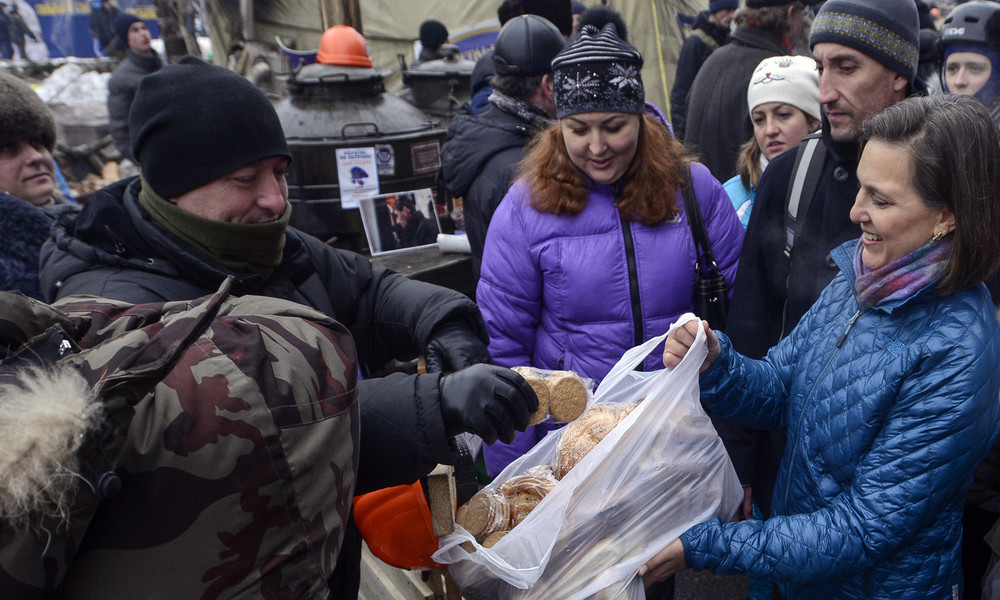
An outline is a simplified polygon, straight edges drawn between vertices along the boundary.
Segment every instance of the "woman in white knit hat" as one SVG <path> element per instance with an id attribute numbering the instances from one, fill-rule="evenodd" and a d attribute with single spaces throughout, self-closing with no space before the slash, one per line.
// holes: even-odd
<path id="1" fill-rule="evenodd" d="M 745 228 L 748 224 L 757 186 L 767 163 L 779 154 L 796 147 L 804 136 L 820 127 L 821 111 L 819 100 L 819 77 L 814 59 L 803 56 L 775 56 L 762 60 L 754 71 L 747 91 L 748 105 L 755 136 L 744 142 L 736 165 L 738 174 L 723 184 Z"/>

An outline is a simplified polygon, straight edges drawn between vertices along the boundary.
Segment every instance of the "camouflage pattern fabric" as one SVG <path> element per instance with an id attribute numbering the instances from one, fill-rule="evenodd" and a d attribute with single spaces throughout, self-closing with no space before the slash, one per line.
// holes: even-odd
<path id="1" fill-rule="evenodd" d="M 227 284 L 216 295 L 192 301 L 134 305 L 92 297 L 68 297 L 49 307 L 15 294 L 0 294 L 0 333 L 37 336 L 58 329 L 82 350 L 59 361 L 72 364 L 92 384 L 106 410 L 101 433 L 83 447 L 81 477 L 91 482 L 112 467 L 121 480 L 121 492 L 103 499 L 90 486 L 82 484 L 68 523 L 47 517 L 21 531 L 0 518 L 0 594 L 5 598 L 63 597 L 68 598 L 328 598 L 327 580 L 335 566 L 355 485 L 360 431 L 355 346 L 347 329 L 319 312 L 288 301 L 252 296 L 229 298 Z M 0 377 L 17 377 L 7 360 Z"/>

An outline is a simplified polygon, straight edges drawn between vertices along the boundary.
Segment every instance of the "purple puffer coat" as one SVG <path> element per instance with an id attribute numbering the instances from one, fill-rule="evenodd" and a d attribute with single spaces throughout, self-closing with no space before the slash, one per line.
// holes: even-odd
<path id="1" fill-rule="evenodd" d="M 663 332 L 682 314 L 691 310 L 695 277 L 695 247 L 684 209 L 681 191 L 676 192 L 676 204 L 681 211 L 677 219 L 650 228 L 637 222 L 623 222 L 615 207 L 612 187 L 589 182 L 590 200 L 582 212 L 574 216 L 540 213 L 530 206 L 530 186 L 523 178 L 513 185 L 491 220 L 485 245 L 477 299 L 491 337 L 490 352 L 496 364 L 510 367 L 524 365 L 553 370 L 570 370 L 599 382 L 629 348 Z M 714 257 L 731 287 L 745 233 L 726 192 L 703 165 L 692 162 L 691 169 L 695 195 L 707 227 Z M 531 448 L 550 428 L 543 425 L 520 433 L 511 445 L 498 443 L 483 449 L 488 472 L 494 477 L 510 462 Z M 663 368 L 659 351 L 646 359 L 645 369 Z"/>

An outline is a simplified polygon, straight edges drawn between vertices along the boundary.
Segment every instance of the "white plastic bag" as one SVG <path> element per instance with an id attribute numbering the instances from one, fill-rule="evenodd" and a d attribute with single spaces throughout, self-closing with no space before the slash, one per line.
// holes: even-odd
<path id="1" fill-rule="evenodd" d="M 481 547 L 469 533 L 457 525 L 456 532 L 442 538 L 433 559 L 450 566 L 449 571 L 467 599 L 539 599 L 582 600 L 588 598 L 643 600 L 643 585 L 634 577 L 639 567 L 691 526 L 714 517 L 731 518 L 743 497 L 742 488 L 723 446 L 699 400 L 698 371 L 707 354 L 704 331 L 700 331 L 695 344 L 679 366 L 650 373 L 634 370 L 652 350 L 665 341 L 667 333 L 628 351 L 606 377 L 595 394 L 595 403 L 643 401 L 562 479 L 525 520 L 490 549 Z M 487 488 L 493 488 L 537 465 L 554 465 L 557 445 L 562 429 L 548 435 L 529 452 L 512 463 Z M 696 317 L 688 314 L 671 326 L 671 330 Z M 470 553 L 459 544 L 470 541 L 476 550 Z"/>

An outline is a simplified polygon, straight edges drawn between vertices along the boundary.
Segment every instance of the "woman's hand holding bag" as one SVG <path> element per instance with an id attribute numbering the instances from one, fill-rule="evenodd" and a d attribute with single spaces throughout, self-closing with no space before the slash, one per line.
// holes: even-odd
<path id="1" fill-rule="evenodd" d="M 721 347 L 717 337 L 707 321 L 699 321 L 691 320 L 671 330 L 665 343 L 663 361 L 665 367 L 672 368 L 678 366 L 698 339 L 698 328 L 700 324 L 706 334 L 707 356 L 700 368 L 699 373 L 703 373 L 717 360 L 721 353 Z"/>

